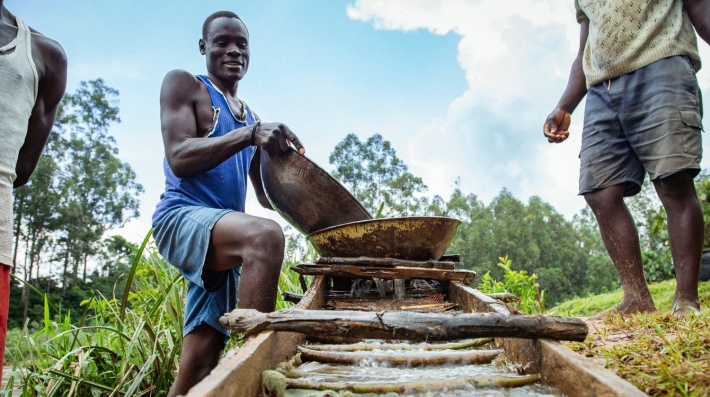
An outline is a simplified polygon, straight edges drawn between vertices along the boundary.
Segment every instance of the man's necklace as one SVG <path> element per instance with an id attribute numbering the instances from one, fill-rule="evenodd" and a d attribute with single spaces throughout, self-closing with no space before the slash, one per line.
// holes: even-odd
<path id="1" fill-rule="evenodd" d="M 238 98 L 237 99 L 241 106 L 241 113 L 240 117 L 236 116 L 233 111 L 226 96 L 217 87 L 208 77 L 207 79 L 215 90 L 221 95 L 222 95 L 228 108 L 230 113 L 237 122 L 241 123 L 245 123 L 247 114 L 246 113 L 246 107 L 245 102 Z"/>

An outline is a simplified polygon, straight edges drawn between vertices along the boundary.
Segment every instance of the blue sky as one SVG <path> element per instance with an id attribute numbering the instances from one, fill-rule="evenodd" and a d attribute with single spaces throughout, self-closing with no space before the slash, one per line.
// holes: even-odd
<path id="1" fill-rule="evenodd" d="M 514 1 L 502 9 L 499 0 L 434 0 L 224 1 L 173 1 L 5 0 L 6 7 L 34 28 L 63 44 L 69 60 L 69 93 L 75 89 L 79 81 L 101 77 L 120 92 L 121 123 L 110 129 L 119 146 L 119 156 L 133 167 L 145 188 L 139 221 L 130 223 L 136 235 L 145 229 L 163 187 L 162 165 L 163 149 L 160 133 L 158 95 L 163 76 L 172 69 L 184 69 L 196 74 L 205 72 L 204 61 L 197 50 L 203 19 L 212 12 L 223 9 L 238 12 L 250 30 L 252 56 L 249 70 L 239 89 L 239 94 L 264 120 L 284 122 L 299 135 L 312 159 L 329 170 L 328 155 L 343 137 L 352 131 L 364 139 L 377 132 L 392 142 L 399 155 L 415 175 L 422 176 L 431 193 L 448 198 L 458 177 L 464 193 L 473 193 L 487 203 L 505 187 L 522 200 L 537 194 L 570 218 L 585 204 L 576 194 L 578 162 L 583 104 L 573 115 L 572 137 L 562 145 L 550 145 L 542 138 L 541 125 L 564 88 L 578 43 L 578 29 L 571 1 L 547 0 Z M 248 213 L 276 218 L 262 211 L 251 196 L 246 204 Z M 710 88 L 710 75 L 703 70 L 697 75 L 703 92 Z M 700 41 L 701 55 L 710 60 L 707 45 Z"/>

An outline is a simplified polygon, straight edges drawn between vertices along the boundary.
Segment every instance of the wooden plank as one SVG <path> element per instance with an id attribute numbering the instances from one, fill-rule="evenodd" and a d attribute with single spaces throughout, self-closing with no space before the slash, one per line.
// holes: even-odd
<path id="1" fill-rule="evenodd" d="M 426 268 L 449 269 L 453 269 L 457 266 L 455 262 L 446 260 L 442 261 L 429 260 L 427 261 L 417 261 L 393 258 L 375 258 L 367 257 L 347 258 L 325 257 L 321 257 L 315 262 L 317 264 L 350 265 L 369 266 L 390 267 L 413 267 Z"/>
<path id="2" fill-rule="evenodd" d="M 568 395 L 581 396 L 646 396 L 642 392 L 611 372 L 595 365 L 558 342 L 543 339 L 535 340 L 508 338 L 496 338 L 498 345 L 507 348 L 506 355 L 520 358 L 513 361 L 521 365 L 527 365 L 531 368 L 544 366 L 542 373 L 544 383 L 560 388 Z M 187 397 L 258 397 L 260 389 L 261 370 L 266 367 L 273 368 L 282 355 L 284 350 L 296 351 L 296 346 L 303 342 L 281 337 L 295 334 L 269 331 L 248 340 L 241 349 L 233 349 L 212 373 L 190 391 Z M 450 301 L 459 304 L 465 311 L 494 312 L 501 314 L 510 313 L 504 304 L 458 282 L 451 282 Z M 325 279 L 318 276 L 298 306 L 307 309 L 317 309 L 324 305 Z M 346 342 L 352 343 L 357 340 L 331 340 L 331 342 Z M 275 356 L 273 360 L 268 359 L 271 355 Z"/>
<path id="3" fill-rule="evenodd" d="M 643 397 L 648 395 L 607 369 L 602 368 L 578 354 L 572 351 L 564 345 L 556 341 L 542 339 L 535 342 L 536 348 L 540 353 L 542 370 L 540 374 L 544 383 L 559 387 L 567 396 L 594 397 Z M 574 382 L 569 381 L 574 378 Z"/>
<path id="4" fill-rule="evenodd" d="M 235 397 L 239 396 L 254 397 L 260 395 L 261 375 L 264 370 L 273 369 L 279 363 L 287 360 L 295 354 L 297 347 L 305 342 L 306 336 L 295 333 L 276 332 L 268 331 L 255 336 L 247 340 L 241 348 L 235 348 L 226 354 L 215 369 L 206 377 L 189 391 L 186 397 Z M 316 309 L 322 307 L 325 302 L 325 277 L 316 277 L 301 301 L 296 307 L 304 309 Z"/>
<path id="5" fill-rule="evenodd" d="M 370 278 L 369 277 L 385 279 L 429 279 L 446 281 L 455 280 L 468 284 L 475 279 L 476 273 L 470 270 L 456 269 L 440 269 L 426 268 L 404 267 L 371 267 L 348 265 L 299 264 L 291 269 L 291 270 L 304 275 L 323 275 L 341 277 Z"/>
<path id="6" fill-rule="evenodd" d="M 609 370 L 601 368 L 589 360 L 574 352 L 559 342 L 547 339 L 530 340 L 526 339 L 504 338 L 495 338 L 495 344 L 504 349 L 508 358 L 525 369 L 525 373 L 541 373 L 543 383 L 561 389 L 566 395 L 584 397 L 621 397 L 625 396 L 634 397 L 648 396 L 647 395 Z M 479 291 L 456 282 L 452 282 L 450 288 L 450 301 L 458 303 L 464 311 L 489 312 L 504 314 L 510 314 L 509 308 Z"/>
<path id="7" fill-rule="evenodd" d="M 588 326 L 579 318 L 544 315 L 519 315 L 515 316 L 492 313 L 423 313 L 407 311 L 387 311 L 377 312 L 288 309 L 270 313 L 262 313 L 253 309 L 236 309 L 220 318 L 220 322 L 234 333 L 256 334 L 264 330 L 269 330 L 348 337 L 355 337 L 385 339 L 389 338 L 419 341 L 435 341 L 487 337 L 507 337 L 536 339 L 541 337 L 561 340 L 582 341 L 587 337 Z"/>

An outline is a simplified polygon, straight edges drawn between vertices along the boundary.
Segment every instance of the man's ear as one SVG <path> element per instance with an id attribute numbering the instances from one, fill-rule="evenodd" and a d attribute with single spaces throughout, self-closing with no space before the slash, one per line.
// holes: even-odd
<path id="1" fill-rule="evenodd" d="M 199 50 L 202 55 L 205 55 L 206 53 L 206 44 L 204 40 L 204 39 L 200 38 L 198 43 L 199 47 Z"/>

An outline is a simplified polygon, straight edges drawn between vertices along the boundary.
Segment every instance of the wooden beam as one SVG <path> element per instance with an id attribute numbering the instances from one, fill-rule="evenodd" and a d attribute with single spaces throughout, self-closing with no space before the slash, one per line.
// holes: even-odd
<path id="1" fill-rule="evenodd" d="M 588 331 L 587 325 L 581 320 L 576 318 L 539 315 L 517 316 L 472 313 L 460 314 L 407 312 L 403 311 L 387 312 L 330 311 L 293 309 L 265 314 L 252 309 L 237 309 L 219 318 L 221 323 L 235 333 L 255 334 L 265 330 L 270 330 L 339 336 L 370 338 L 416 340 L 420 341 L 433 340 L 451 340 L 486 337 L 543 338 L 577 341 L 582 341 L 586 338 Z"/>
<path id="2" fill-rule="evenodd" d="M 433 260 L 423 261 L 416 261 L 392 258 L 375 258 L 367 257 L 347 258 L 325 257 L 320 257 L 315 263 L 325 265 L 329 264 L 336 265 L 376 266 L 383 267 L 413 267 L 426 268 L 449 269 L 454 269 L 457 263 L 450 261 L 437 261 Z"/>
<path id="3" fill-rule="evenodd" d="M 404 267 L 372 267 L 348 265 L 300 264 L 290 269 L 300 274 L 307 275 L 322 275 L 338 277 L 344 277 L 367 278 L 372 277 L 386 279 L 429 279 L 446 281 L 455 280 L 467 284 L 473 281 L 476 275 L 474 271 L 458 269 L 442 269 L 426 268 Z"/>
<path id="4" fill-rule="evenodd" d="M 297 346 L 303 344 L 306 338 L 303 334 L 275 332 L 269 331 L 248 339 L 241 348 L 237 347 L 227 353 L 214 370 L 206 377 L 189 391 L 186 397 L 209 397 L 242 396 L 255 397 L 261 393 L 261 375 L 264 370 L 275 368 L 277 364 L 290 358 L 296 353 Z M 296 307 L 306 309 L 314 309 L 322 307 L 325 302 L 325 281 L 323 277 L 316 277 L 301 301 Z"/>
<path id="5" fill-rule="evenodd" d="M 591 361 L 574 352 L 558 341 L 546 339 L 533 340 L 512 338 L 495 338 L 495 344 L 503 348 L 508 359 L 525 369 L 525 373 L 540 373 L 542 383 L 561 389 L 566 395 L 584 397 L 595 397 L 599 396 L 612 397 L 639 397 L 648 396 L 631 384 L 610 371 L 600 367 Z M 464 311 L 486 312 L 510 315 L 509 308 L 479 291 L 456 282 L 452 282 L 450 287 L 449 294 L 450 301 L 459 304 Z"/>
<path id="6" fill-rule="evenodd" d="M 431 365 L 461 364 L 466 365 L 477 363 L 489 363 L 499 355 L 503 353 L 503 349 L 489 350 L 472 350 L 400 352 L 394 353 L 387 352 L 383 353 L 378 353 L 359 351 L 344 352 L 340 351 L 326 351 L 314 350 L 303 347 L 298 348 L 304 361 L 315 361 L 323 363 L 346 364 L 351 365 L 366 361 L 395 366 L 406 366 L 417 367 Z"/>

